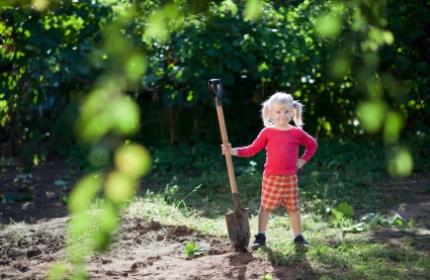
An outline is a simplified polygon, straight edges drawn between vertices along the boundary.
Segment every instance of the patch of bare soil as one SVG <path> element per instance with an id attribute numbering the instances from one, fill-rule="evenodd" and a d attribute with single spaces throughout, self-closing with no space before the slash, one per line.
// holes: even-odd
<path id="1" fill-rule="evenodd" d="M 384 199 L 387 203 L 387 208 L 400 213 L 406 220 L 413 219 L 415 223 L 421 227 L 430 231 L 430 179 L 429 175 L 424 175 L 415 175 L 409 178 L 405 179 L 392 180 L 392 181 L 386 183 L 383 187 L 385 197 Z"/>
<path id="2" fill-rule="evenodd" d="M 59 258 L 64 244 L 66 218 L 56 218 L 35 224 L 18 223 L 9 225 L 5 228 L 0 230 L 0 279 L 44 279 L 43 276 L 49 268 L 49 264 Z"/>
<path id="3" fill-rule="evenodd" d="M 382 186 L 388 212 L 394 213 L 398 213 L 408 222 L 412 221 L 413 229 L 383 228 L 372 233 L 376 239 L 385 242 L 395 247 L 399 247 L 405 245 L 411 246 L 420 251 L 430 254 L 430 178 L 428 175 L 418 174 L 406 179 L 391 180 Z"/>
<path id="4" fill-rule="evenodd" d="M 245 279 L 260 279 L 277 268 L 270 263 L 259 260 L 250 253 L 236 253 L 230 250 L 227 238 L 223 239 L 201 234 L 188 228 L 167 226 L 155 221 L 146 221 L 136 218 L 124 220 L 109 251 L 91 258 L 87 264 L 91 279 Z M 2 166 L 0 172 L 0 279 L 45 279 L 47 272 L 53 263 L 64 258 L 65 229 L 67 222 L 67 210 L 63 199 L 78 176 L 63 162 L 51 161 L 33 169 L 30 174 L 15 164 Z M 185 243 L 194 241 L 203 253 L 191 259 L 187 258 L 183 251 Z M 281 269 L 278 273 L 282 275 L 287 272 Z M 288 275 L 293 275 L 295 271 L 289 271 Z"/>
<path id="5" fill-rule="evenodd" d="M 4 224 L 24 221 L 28 223 L 37 223 L 44 219 L 63 217 L 67 216 L 67 208 L 64 200 L 78 176 L 73 170 L 63 162 L 58 160 L 53 160 L 33 168 L 30 172 L 25 170 L 18 162 L 12 162 L 8 165 L 0 166 L 0 224 Z"/>
<path id="6" fill-rule="evenodd" d="M 238 253 L 231 251 L 227 240 L 203 234 L 182 226 L 176 227 L 163 225 L 155 221 L 147 221 L 134 218 L 124 220 L 112 246 L 109 251 L 94 257 L 88 262 L 88 269 L 91 279 L 256 279 L 260 279 L 270 272 L 280 276 L 282 280 L 287 274 L 290 279 L 295 279 L 298 273 L 297 269 L 286 267 L 277 267 L 266 261 L 260 260 L 251 253 Z M 45 279 L 46 273 L 55 260 L 59 260 L 63 256 L 64 232 L 65 218 L 58 218 L 36 224 L 22 224 L 10 225 L 0 233 L 0 279 Z M 191 241 L 195 242 L 203 253 L 199 256 L 192 258 L 187 258 L 184 253 L 184 245 Z"/>
<path id="7" fill-rule="evenodd" d="M 121 229 L 117 241 L 111 251 L 94 259 L 89 266 L 92 279 L 118 279 L 127 277 L 127 279 L 238 279 L 259 279 L 268 271 L 272 270 L 270 263 L 262 263 L 250 253 L 237 254 L 230 250 L 227 240 L 201 234 L 183 226 L 175 227 L 162 225 L 154 221 L 147 222 L 139 219 L 132 219 L 127 221 Z M 203 253 L 200 257 L 186 258 L 183 250 L 186 243 L 191 241 L 195 242 Z"/>

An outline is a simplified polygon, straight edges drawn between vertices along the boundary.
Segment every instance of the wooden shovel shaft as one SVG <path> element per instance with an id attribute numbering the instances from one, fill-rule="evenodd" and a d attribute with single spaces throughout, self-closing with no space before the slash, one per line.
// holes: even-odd
<path id="1" fill-rule="evenodd" d="M 216 110 L 220 129 L 223 146 L 226 147 L 225 157 L 228 175 L 231 191 L 233 194 L 238 193 L 238 191 L 235 174 L 231 154 L 229 149 L 227 149 L 229 143 L 226 126 L 224 117 L 223 108 L 220 102 L 216 102 Z"/>
<path id="2" fill-rule="evenodd" d="M 229 143 L 222 105 L 221 98 L 223 93 L 221 80 L 217 79 L 211 79 L 209 82 L 209 87 L 215 99 L 216 110 L 222 139 L 222 144 L 226 147 L 225 152 L 225 157 L 229 180 L 234 206 L 234 212 L 230 213 L 225 216 L 227 224 L 228 234 L 233 248 L 237 251 L 246 252 L 249 244 L 250 236 L 250 231 L 248 215 L 248 209 L 242 207 L 241 204 L 236 181 L 232 159 L 231 152 L 228 148 Z"/>

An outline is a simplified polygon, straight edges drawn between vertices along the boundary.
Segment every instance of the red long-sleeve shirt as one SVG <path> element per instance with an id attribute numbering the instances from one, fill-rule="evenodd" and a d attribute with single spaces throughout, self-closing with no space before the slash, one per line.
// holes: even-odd
<path id="1" fill-rule="evenodd" d="M 315 153 L 317 149 L 317 141 L 303 130 L 295 127 L 288 130 L 280 130 L 268 127 L 262 129 L 257 138 L 253 141 L 251 145 L 237 148 L 238 157 L 249 157 L 253 156 L 259 152 L 264 148 L 266 148 L 266 161 L 264 167 L 264 176 L 275 175 L 292 175 L 297 173 L 297 168 L 296 164 L 299 158 L 299 148 L 301 144 L 306 148 L 303 154 L 300 158 L 306 161 L 309 161 Z"/>

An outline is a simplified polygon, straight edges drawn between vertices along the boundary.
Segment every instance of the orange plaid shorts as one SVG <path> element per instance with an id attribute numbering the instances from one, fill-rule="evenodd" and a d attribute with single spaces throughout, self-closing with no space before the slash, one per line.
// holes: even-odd
<path id="1" fill-rule="evenodd" d="M 275 209 L 281 205 L 286 208 L 288 212 L 296 212 L 298 208 L 298 180 L 297 175 L 271 175 L 269 176 L 264 176 L 262 182 L 262 186 L 261 207 L 267 210 L 271 211 Z"/>

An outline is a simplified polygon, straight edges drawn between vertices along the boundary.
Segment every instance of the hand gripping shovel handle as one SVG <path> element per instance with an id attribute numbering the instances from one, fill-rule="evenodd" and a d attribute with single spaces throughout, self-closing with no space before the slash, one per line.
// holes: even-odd
<path id="1" fill-rule="evenodd" d="M 229 143 L 225 121 L 224 116 L 222 104 L 222 97 L 223 93 L 222 84 L 221 80 L 217 79 L 210 79 L 209 82 L 209 88 L 215 99 L 216 109 L 222 140 L 224 147 L 228 147 Z M 231 155 L 229 150 L 227 149 L 225 153 L 225 157 L 230 185 L 232 194 L 237 194 L 238 190 L 234 170 L 234 168 Z M 236 209 L 238 205 L 235 205 Z"/>

